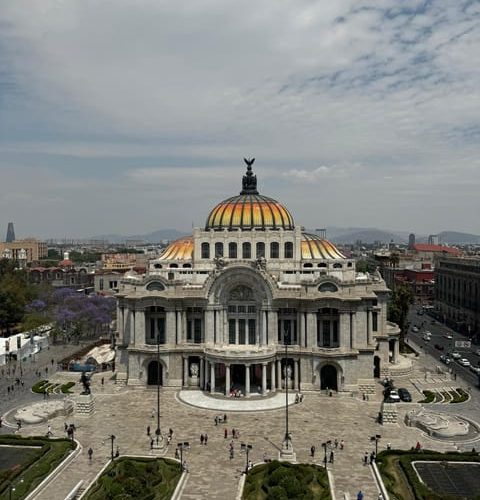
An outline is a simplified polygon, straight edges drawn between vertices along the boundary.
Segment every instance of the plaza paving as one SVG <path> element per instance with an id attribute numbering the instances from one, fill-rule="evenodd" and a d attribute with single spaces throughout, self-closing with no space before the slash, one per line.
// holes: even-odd
<path id="1" fill-rule="evenodd" d="M 285 408 L 265 410 L 265 402 L 284 401 L 284 395 L 262 401 L 253 400 L 237 401 L 226 400 L 226 404 L 245 403 L 245 408 L 253 411 L 236 412 L 231 407 L 221 411 L 227 413 L 229 437 L 224 439 L 224 425 L 215 426 L 214 417 L 218 414 L 223 400 L 212 399 L 191 391 L 189 404 L 180 401 L 178 391 L 161 389 L 161 427 L 165 434 L 171 427 L 175 434 L 166 456 L 173 457 L 176 443 L 187 441 L 192 445 L 187 457 L 190 473 L 181 499 L 201 499 L 205 498 L 234 499 L 240 476 L 245 464 L 245 456 L 240 453 L 240 443 L 244 442 L 254 445 L 250 457 L 255 462 L 261 462 L 265 456 L 277 458 L 285 427 Z M 406 411 L 419 405 L 412 403 L 398 404 L 399 424 L 381 426 L 375 422 L 381 403 L 381 386 L 377 384 L 377 393 L 367 401 L 350 395 L 329 397 L 323 394 L 305 392 L 303 403 L 289 405 L 289 421 L 298 462 L 323 462 L 322 442 L 336 439 L 345 441 L 345 450 L 334 450 L 334 464 L 328 464 L 334 479 L 336 498 L 355 497 L 360 488 L 365 494 L 365 500 L 378 498 L 378 492 L 370 467 L 362 464 L 364 453 L 375 449 L 369 438 L 377 433 L 382 435 L 378 448 L 383 450 L 389 442 L 395 448 L 407 449 L 420 441 L 424 447 L 441 451 L 458 449 L 454 443 L 432 440 L 416 429 L 406 427 L 402 421 Z M 100 385 L 101 374 L 94 376 L 92 386 L 96 401 L 96 412 L 88 417 L 77 416 L 67 419 L 68 423 L 74 422 L 77 428 L 76 436 L 83 446 L 82 452 L 37 498 L 43 500 L 63 499 L 81 479 L 89 483 L 109 459 L 111 447 L 110 435 L 114 433 L 120 454 L 152 455 L 146 429 L 149 424 L 153 431 L 156 426 L 156 417 L 152 418 L 156 405 L 156 390 L 118 386 L 105 373 L 105 386 Z M 407 377 L 395 379 L 396 385 L 410 388 L 415 401 L 422 397 L 412 382 L 420 379 L 429 360 L 422 358 L 416 364 L 416 372 Z M 24 426 L 21 431 L 23 435 L 46 434 L 47 423 L 35 426 Z M 59 417 L 50 420 L 54 436 L 63 436 L 65 418 Z M 239 430 L 240 438 L 235 440 L 235 455 L 233 460 L 228 459 L 232 427 Z M 59 373 L 54 376 L 59 381 L 71 380 L 72 374 Z M 208 445 L 201 446 L 199 436 L 208 433 Z M 212 409 L 199 407 L 205 398 L 213 404 Z M 90 446 L 95 450 L 90 464 L 86 452 Z M 310 458 L 310 448 L 314 444 L 316 448 L 315 459 Z M 458 405 L 441 405 L 451 407 L 458 412 Z M 457 380 L 457 386 L 462 386 L 461 380 Z"/>

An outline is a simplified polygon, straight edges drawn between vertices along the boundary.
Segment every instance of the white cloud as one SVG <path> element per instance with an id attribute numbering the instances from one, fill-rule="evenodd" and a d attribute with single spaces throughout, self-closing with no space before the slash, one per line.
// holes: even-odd
<path id="1" fill-rule="evenodd" d="M 170 198 L 192 197 L 184 210 L 198 213 L 218 198 L 237 192 L 242 172 L 241 158 L 248 154 L 256 155 L 259 180 L 272 196 L 291 198 L 302 224 L 314 226 L 323 201 L 333 203 L 348 192 L 348 198 L 324 224 L 371 226 L 372 218 L 385 227 L 394 219 L 396 227 L 408 229 L 422 221 L 407 212 L 418 204 L 413 192 L 423 192 L 422 205 L 436 209 L 421 210 L 424 226 L 440 225 L 446 219 L 477 232 L 478 199 L 469 187 L 480 183 L 479 147 L 480 69 L 475 63 L 480 48 L 479 11 L 475 3 L 457 0 L 439 2 L 351 0 L 320 2 L 284 0 L 266 2 L 211 0 L 126 0 L 16 1 L 0 0 L 4 28 L 0 36 L 1 89 L 0 108 L 0 169 L 49 167 L 64 174 L 53 178 L 52 191 L 77 190 L 81 194 L 109 184 L 122 193 L 135 191 L 142 222 L 156 193 L 159 218 L 151 224 L 168 225 Z M 22 191 L 35 193 L 34 175 L 25 176 L 11 199 L 20 199 Z M 383 206 L 378 214 L 358 207 L 381 198 L 393 207 L 390 214 Z M 123 213 L 120 198 L 110 197 L 108 224 L 114 222 L 115 209 Z M 448 182 L 456 187 L 447 194 L 454 202 L 438 207 L 437 196 L 447 190 Z M 82 217 L 65 203 L 69 230 Z M 100 212 L 105 198 L 100 195 L 89 202 Z M 136 220 L 128 217 L 123 220 L 127 232 Z M 20 214 L 24 207 L 12 201 L 11 209 Z M 102 220 L 89 220 L 103 233 Z M 295 179 L 295 197 L 290 192 L 289 179 Z M 305 201 L 315 188 L 314 201 Z M 63 223 L 57 219 L 51 233 Z M 0 196 L 5 196 L 6 186 L 1 185 Z"/>

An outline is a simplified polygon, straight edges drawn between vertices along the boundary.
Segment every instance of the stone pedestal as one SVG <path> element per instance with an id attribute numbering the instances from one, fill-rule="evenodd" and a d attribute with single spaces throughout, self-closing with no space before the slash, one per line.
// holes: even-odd
<path id="1" fill-rule="evenodd" d="M 76 413 L 79 417 L 83 415 L 87 416 L 91 414 L 95 411 L 95 397 L 91 394 L 86 395 L 82 394 L 77 396 L 75 401 Z"/>
<path id="2" fill-rule="evenodd" d="M 188 386 L 191 387 L 199 387 L 199 377 L 197 376 L 190 376 L 188 379 Z"/>
<path id="3" fill-rule="evenodd" d="M 166 438 L 162 435 L 160 435 L 158 441 L 158 445 L 157 442 L 156 435 L 154 435 L 153 437 L 152 435 L 153 442 L 152 451 L 153 451 L 157 454 L 162 454 L 166 453 L 167 449 L 167 442 Z"/>
<path id="4" fill-rule="evenodd" d="M 388 424 L 398 424 L 398 414 L 397 407 L 395 403 L 389 403 L 383 402 L 381 410 L 382 415 L 382 419 L 383 425 Z"/>
<path id="5" fill-rule="evenodd" d="M 282 448 L 279 452 L 279 460 L 283 461 L 296 462 L 296 454 L 293 449 L 293 445 L 291 439 L 287 440 L 288 439 L 285 439 L 282 444 Z"/>

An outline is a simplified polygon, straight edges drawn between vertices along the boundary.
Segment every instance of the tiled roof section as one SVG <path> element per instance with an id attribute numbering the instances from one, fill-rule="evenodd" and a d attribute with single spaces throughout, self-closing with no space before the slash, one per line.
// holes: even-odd
<path id="1" fill-rule="evenodd" d="M 193 242 L 193 238 L 191 237 L 186 237 L 176 240 L 169 245 L 158 259 L 162 260 L 192 260 L 194 246 Z"/>
<path id="2" fill-rule="evenodd" d="M 302 233 L 301 250 L 301 256 L 303 260 L 308 259 L 345 259 L 346 257 L 329 241 L 314 234 L 306 233 Z"/>
<path id="3" fill-rule="evenodd" d="M 268 197 L 256 194 L 243 194 L 226 199 L 218 204 L 210 213 L 206 222 L 205 229 L 224 230 L 241 229 L 245 230 L 258 229 L 281 229 L 292 230 L 294 227 L 294 221 L 292 216 L 285 206 L 273 199 Z"/>
<path id="4" fill-rule="evenodd" d="M 456 248 L 449 247 L 441 245 L 425 244 L 414 244 L 412 248 L 418 252 L 429 252 L 448 253 L 453 255 L 457 255 L 461 254 L 460 250 Z"/>

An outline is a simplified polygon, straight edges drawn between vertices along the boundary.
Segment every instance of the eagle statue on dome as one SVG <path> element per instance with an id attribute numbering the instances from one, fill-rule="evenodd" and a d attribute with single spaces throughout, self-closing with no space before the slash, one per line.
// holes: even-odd
<path id="1" fill-rule="evenodd" d="M 253 174 L 252 170 L 252 166 L 255 161 L 255 158 L 250 159 L 244 158 L 244 162 L 246 163 L 247 167 L 247 171 L 242 180 L 242 190 L 240 194 L 258 194 L 257 187 L 257 182 L 256 175 Z"/>

